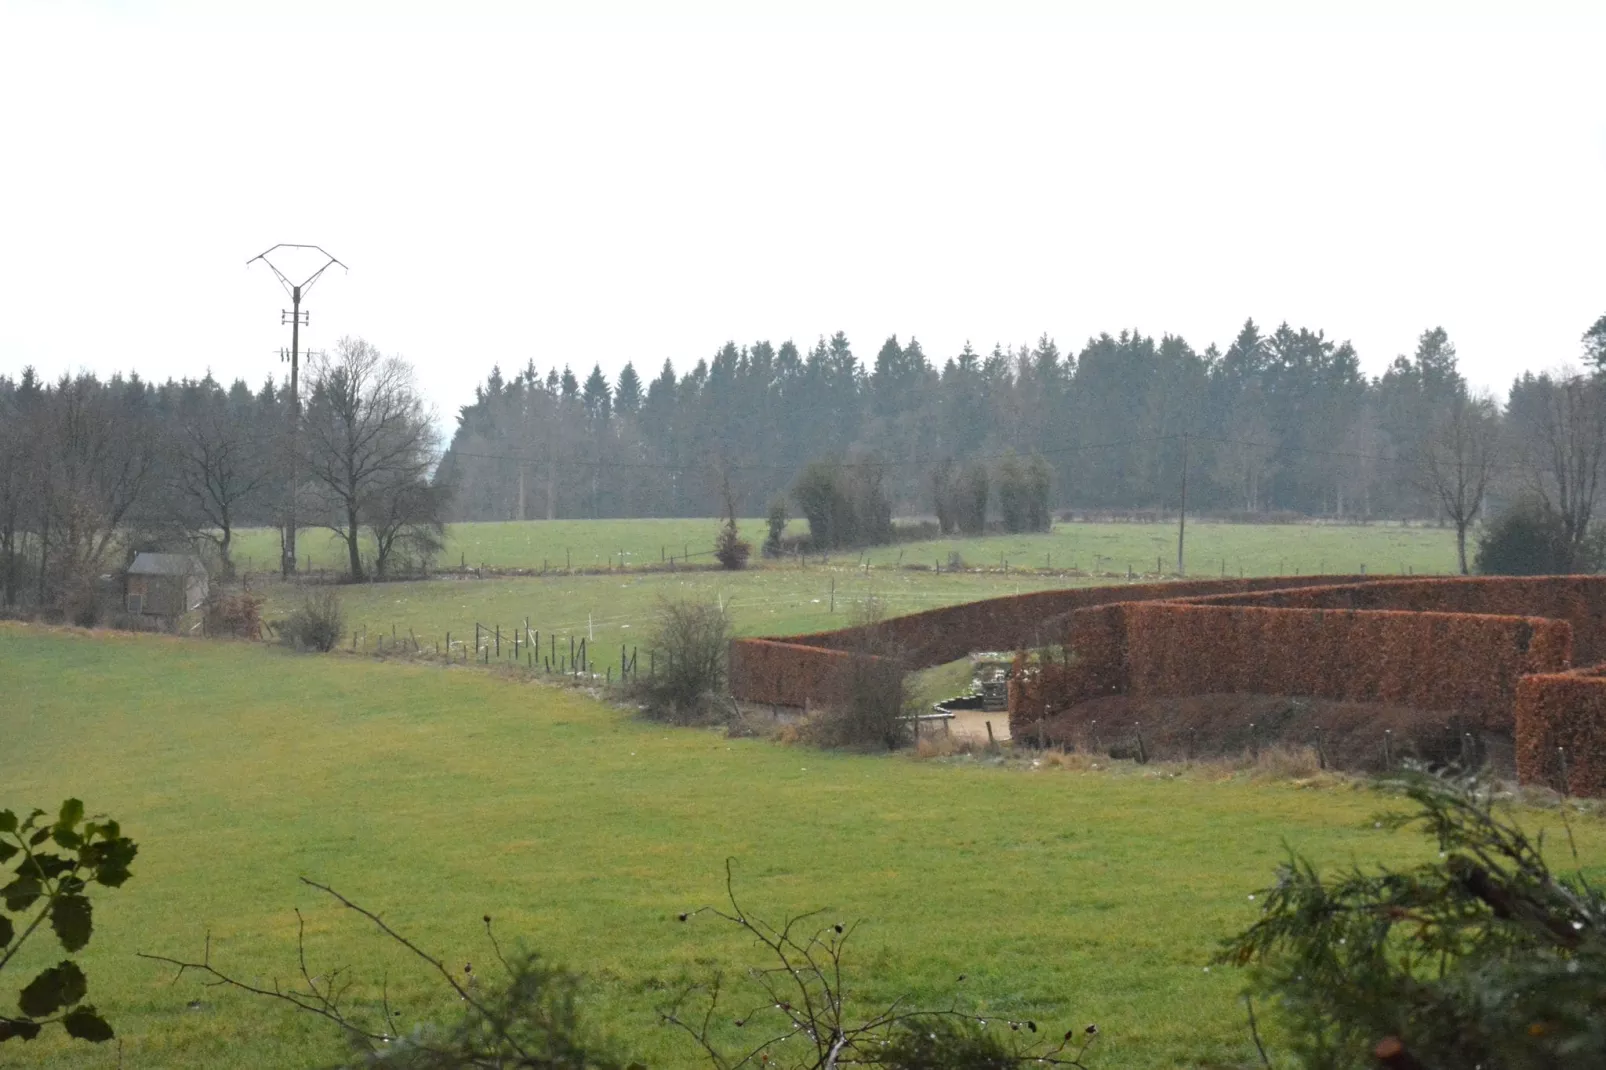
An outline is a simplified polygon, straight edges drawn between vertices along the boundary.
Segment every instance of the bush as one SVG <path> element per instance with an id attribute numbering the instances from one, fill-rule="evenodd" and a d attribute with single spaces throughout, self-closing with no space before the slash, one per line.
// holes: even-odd
<path id="1" fill-rule="evenodd" d="M 284 641 L 297 649 L 330 652 L 338 643 L 343 633 L 344 616 L 341 601 L 333 591 L 325 590 L 316 594 L 308 594 L 283 623 L 281 634 Z"/>
<path id="2" fill-rule="evenodd" d="M 910 717 L 920 710 L 906 687 L 903 661 L 896 646 L 872 634 L 856 644 L 841 700 L 815 711 L 802 730 L 805 741 L 827 747 L 877 746 L 895 749 L 913 740 Z M 868 627 L 885 619 L 885 604 L 873 595 L 858 606 L 850 616 L 853 626 Z"/>
<path id="3" fill-rule="evenodd" d="M 746 566 L 752 549 L 749 543 L 740 539 L 734 518 L 731 518 L 723 525 L 716 541 L 715 556 L 725 570 L 743 570 Z"/>
<path id="4" fill-rule="evenodd" d="M 259 980 L 242 981 L 213 965 L 210 944 L 200 962 L 142 953 L 139 957 L 178 968 L 175 980 L 193 971 L 210 987 L 226 987 L 278 1001 L 318 1017 L 338 1028 L 353 1053 L 345 1067 L 395 1067 L 410 1070 L 468 1070 L 487 1067 L 538 1067 L 544 1070 L 628 1070 L 579 1019 L 581 977 L 545 963 L 536 952 L 518 948 L 505 953 L 493 930 L 490 914 L 482 917 L 492 969 L 479 971 L 467 962 L 460 973 L 395 930 L 377 914 L 348 899 L 330 887 L 302 878 L 302 883 L 323 892 L 370 922 L 382 935 L 417 961 L 424 976 L 438 978 L 454 1011 L 403 1026 L 389 999 L 389 979 L 380 981 L 370 998 L 354 998 L 353 989 L 361 983 L 346 966 L 309 970 L 304 923 L 297 939 L 301 981 L 264 988 Z"/>
<path id="5" fill-rule="evenodd" d="M 785 498 L 775 498 L 769 503 L 766 522 L 768 533 L 761 550 L 765 557 L 778 557 L 783 551 L 783 542 L 786 526 L 790 519 Z"/>
<path id="6" fill-rule="evenodd" d="M 639 685 L 647 716 L 677 724 L 721 723 L 729 719 L 730 705 L 726 695 L 728 645 L 730 640 L 730 622 L 720 607 L 701 602 L 665 601 L 659 607 L 656 629 L 649 642 L 653 660 L 651 675 Z"/>
<path id="7" fill-rule="evenodd" d="M 1048 503 L 1052 482 L 1052 470 L 1041 456 L 1034 455 L 1024 464 L 1011 454 L 999 462 L 996 476 L 1000 509 L 1005 530 L 1011 533 L 1049 530 L 1052 518 Z"/>
<path id="8" fill-rule="evenodd" d="M 261 633 L 261 612 L 262 599 L 248 592 L 243 592 L 235 595 L 215 595 L 206 603 L 204 621 L 207 635 L 214 637 L 225 636 L 252 639 L 259 638 Z"/>
<path id="9" fill-rule="evenodd" d="M 882 544 L 891 540 L 891 504 L 884 491 L 882 470 L 877 463 L 860 461 L 848 463 L 833 459 L 809 463 L 792 487 L 792 497 L 809 521 L 811 547 L 816 550 Z"/>
<path id="10" fill-rule="evenodd" d="M 979 535 L 985 532 L 989 487 L 986 466 L 978 461 L 960 469 L 952 460 L 945 459 L 938 467 L 933 476 L 934 503 L 941 533 L 945 535 L 959 532 L 970 535 Z"/>
<path id="11" fill-rule="evenodd" d="M 1474 566 L 1480 574 L 1517 575 L 1549 575 L 1573 572 L 1568 540 L 1560 519 L 1536 500 L 1526 499 L 1516 503 L 1493 518 L 1484 528 L 1479 537 Z"/>
<path id="12" fill-rule="evenodd" d="M 802 738 L 812 744 L 824 747 L 882 746 L 890 750 L 906 745 L 914 738 L 907 716 L 918 712 L 904 684 L 905 674 L 901 663 L 892 658 L 855 652 L 845 685 L 846 697 L 839 702 L 816 710 L 803 727 Z"/>
<path id="13" fill-rule="evenodd" d="M 1263 918 L 1225 945 L 1219 960 L 1257 967 L 1253 984 L 1285 1014 L 1301 1065 L 1334 1069 L 1389 1066 L 1583 1069 L 1598 1066 L 1606 1043 L 1606 1017 L 1600 1013 L 1601 992 L 1606 991 L 1606 899 L 1580 875 L 1552 875 L 1537 844 L 1513 821 L 1495 811 L 1488 786 L 1478 780 L 1437 778 L 1416 772 L 1398 781 L 1417 811 L 1385 817 L 1380 824 L 1395 829 L 1418 823 L 1438 844 L 1439 859 L 1409 870 L 1368 873 L 1355 869 L 1323 877 L 1310 862 L 1294 856 L 1278 870 L 1276 885 L 1262 893 Z"/>

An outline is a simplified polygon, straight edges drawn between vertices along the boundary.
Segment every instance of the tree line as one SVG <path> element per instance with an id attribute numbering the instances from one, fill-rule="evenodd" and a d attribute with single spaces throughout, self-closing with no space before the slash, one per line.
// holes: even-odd
<path id="1" fill-rule="evenodd" d="M 1525 375 L 1513 382 L 1504 405 L 1468 386 L 1447 331 L 1432 327 L 1378 376 L 1364 376 L 1353 345 L 1286 323 L 1267 333 L 1250 319 L 1225 350 L 1125 331 L 1091 339 L 1074 355 L 1045 334 L 1035 343 L 978 352 L 968 345 L 938 366 L 915 340 L 886 339 L 871 362 L 861 362 L 841 332 L 803 352 L 795 343 L 727 344 L 683 373 L 669 360 L 649 383 L 628 362 L 611 383 L 597 364 L 582 383 L 570 366 L 541 373 L 533 361 L 509 378 L 496 366 L 460 413 L 440 473 L 454 488 L 453 517 L 466 520 L 579 517 L 715 515 L 728 483 L 749 513 L 778 498 L 823 500 L 829 487 L 809 462 L 827 461 L 861 472 L 898 515 L 936 515 L 943 530 L 976 530 L 990 517 L 1014 529 L 1037 527 L 1040 518 L 1019 519 L 1045 501 L 1058 510 L 1176 510 L 1186 473 L 1189 508 L 1247 520 L 1282 513 L 1350 519 L 1411 518 L 1454 523 L 1461 537 L 1490 494 L 1531 492 L 1551 501 L 1573 528 L 1591 519 L 1597 458 L 1555 454 L 1561 440 L 1597 442 L 1603 317 L 1584 337 L 1588 370 Z"/>
<path id="2" fill-rule="evenodd" d="M 301 525 L 327 528 L 342 537 L 354 579 L 412 564 L 438 553 L 444 534 L 447 487 L 432 478 L 440 458 L 434 421 L 414 382 L 411 366 L 358 338 L 346 338 L 332 352 L 309 358 L 299 416 L 293 423 L 288 385 L 269 381 L 256 391 L 240 380 L 226 388 L 211 378 L 154 384 L 134 375 L 104 379 L 85 373 L 46 383 L 28 368 L 15 380 L 0 375 L 0 604 L 88 610 L 97 603 L 97 579 L 140 550 L 204 549 L 225 579 L 234 573 L 233 539 L 243 526 L 281 526 L 293 493 Z"/>
<path id="3" fill-rule="evenodd" d="M 1227 348 L 1197 351 L 1178 336 L 1100 335 L 1071 355 L 1049 338 L 982 356 L 968 345 L 937 367 L 915 340 L 888 339 L 865 365 L 840 332 L 804 352 L 792 343 L 729 344 L 681 375 L 670 361 L 647 383 L 628 362 L 611 383 L 596 365 L 582 384 L 569 367 L 540 374 L 532 361 L 510 379 L 494 366 L 441 453 L 431 414 L 407 364 L 354 337 L 309 361 L 302 409 L 293 420 L 286 383 L 153 382 L 132 375 L 0 378 L 0 603 L 64 606 L 134 549 L 204 546 L 229 575 L 234 532 L 243 526 L 282 525 L 292 503 L 300 525 L 327 528 L 342 538 L 353 579 L 415 567 L 440 550 L 446 521 L 573 517 L 726 515 L 797 507 L 818 539 L 841 545 L 890 538 L 892 515 L 933 516 L 942 532 L 1042 529 L 1054 510 L 1176 510 L 1186 477 L 1189 509 L 1249 520 L 1285 514 L 1433 519 L 1455 526 L 1465 556 L 1466 531 L 1494 498 L 1529 500 L 1562 561 L 1579 568 L 1600 556 L 1596 507 L 1606 460 L 1606 316 L 1584 333 L 1583 368 L 1521 375 L 1500 402 L 1469 388 L 1445 330 L 1428 329 L 1378 377 L 1363 376 L 1353 346 L 1286 323 L 1267 333 L 1249 320 Z"/>

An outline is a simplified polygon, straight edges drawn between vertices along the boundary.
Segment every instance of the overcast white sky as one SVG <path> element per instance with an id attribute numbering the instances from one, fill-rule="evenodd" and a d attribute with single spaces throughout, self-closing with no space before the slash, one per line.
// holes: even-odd
<path id="1" fill-rule="evenodd" d="M 136 369 L 146 377 L 279 375 L 281 289 L 250 257 L 277 242 L 317 242 L 351 267 L 325 275 L 308 297 L 313 347 L 353 332 L 412 360 L 446 423 L 493 364 L 619 368 L 630 359 L 649 377 L 668 356 L 683 370 L 729 339 L 811 342 L 840 328 L 868 360 L 888 333 L 917 336 L 931 358 L 1049 335 L 1074 350 L 1091 334 L 1128 327 L 1226 346 L 1244 318 L 1317 327 L 1355 344 L 1372 375 L 1432 324 L 1447 327 L 1473 382 L 1503 390 L 1515 373 L 1577 358 L 1580 334 L 1606 309 L 1606 4 L 795 4 L 588 5 L 0 2 L 0 372 Z"/>

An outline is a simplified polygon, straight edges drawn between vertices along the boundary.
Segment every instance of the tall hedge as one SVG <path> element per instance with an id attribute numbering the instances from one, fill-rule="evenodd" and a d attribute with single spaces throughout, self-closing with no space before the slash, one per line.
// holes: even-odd
<path id="1" fill-rule="evenodd" d="M 1562 789 L 1575 796 L 1606 797 L 1606 674 L 1606 666 L 1593 666 L 1566 673 L 1537 674 L 1524 677 L 1518 684 L 1515 706 L 1515 748 L 1519 781 Z"/>

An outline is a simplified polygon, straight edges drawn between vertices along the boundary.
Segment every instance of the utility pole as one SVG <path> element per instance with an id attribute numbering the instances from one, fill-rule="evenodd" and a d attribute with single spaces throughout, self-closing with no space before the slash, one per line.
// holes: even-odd
<path id="1" fill-rule="evenodd" d="M 1184 431 L 1181 436 L 1182 452 L 1182 459 L 1177 556 L 1176 572 L 1179 577 L 1186 576 L 1184 550 L 1188 461 L 1188 435 Z"/>
<path id="2" fill-rule="evenodd" d="M 292 306 L 290 310 L 281 310 L 281 325 L 288 323 L 292 328 L 290 399 L 288 422 L 287 495 L 285 519 L 282 540 L 281 570 L 285 579 L 296 571 L 296 499 L 300 412 L 299 389 L 299 327 L 309 322 L 310 314 L 301 311 L 301 298 L 329 266 L 337 264 L 347 271 L 347 266 L 317 245 L 282 243 L 247 261 L 247 267 L 259 260 L 268 266 L 291 298 Z M 292 282 L 268 257 L 282 250 L 310 250 L 324 259 L 320 266 L 299 283 Z"/>

